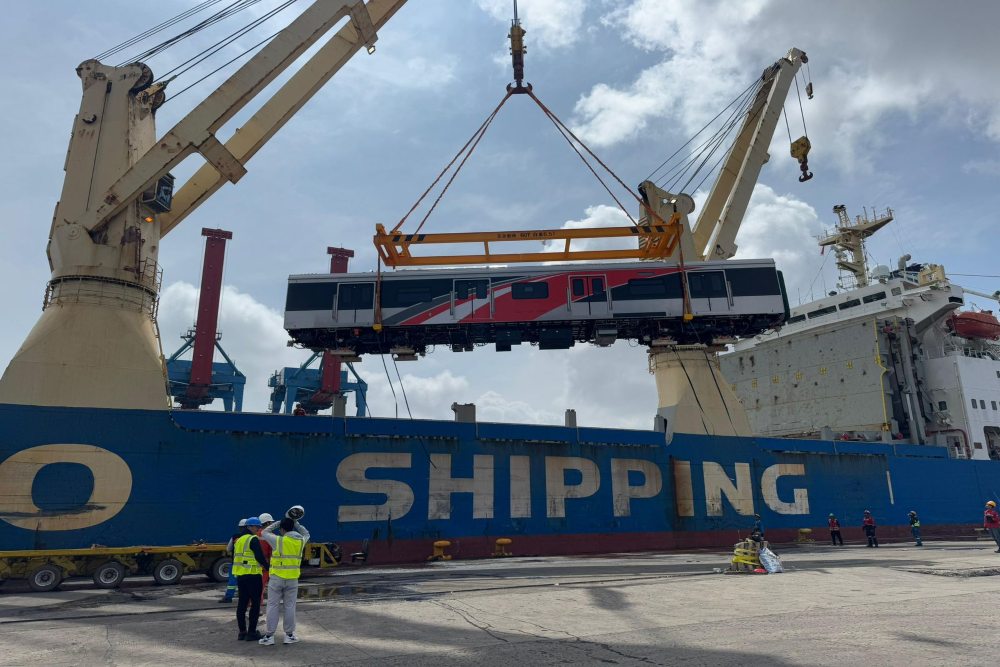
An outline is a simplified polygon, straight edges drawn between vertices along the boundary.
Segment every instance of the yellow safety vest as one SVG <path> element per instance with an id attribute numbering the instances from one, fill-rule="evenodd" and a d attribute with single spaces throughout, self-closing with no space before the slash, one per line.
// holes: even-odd
<path id="1" fill-rule="evenodd" d="M 285 535 L 276 537 L 276 546 L 272 553 L 270 563 L 270 575 L 284 579 L 298 579 L 300 575 L 300 570 L 304 546 L 304 540 Z"/>
<path id="2" fill-rule="evenodd" d="M 258 575 L 262 573 L 262 567 L 251 550 L 250 545 L 252 539 L 257 539 L 255 535 L 249 534 L 239 537 L 236 541 L 234 547 L 234 556 L 232 566 L 232 571 L 235 576 L 252 575 Z"/>

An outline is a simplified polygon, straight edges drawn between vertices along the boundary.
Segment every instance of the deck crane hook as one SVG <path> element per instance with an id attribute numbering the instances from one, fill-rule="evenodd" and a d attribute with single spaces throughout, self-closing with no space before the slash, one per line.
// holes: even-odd
<path id="1" fill-rule="evenodd" d="M 521 25 L 517 10 L 517 1 L 514 0 L 514 18 L 512 19 L 510 32 L 508 36 L 510 40 L 510 50 L 515 83 L 507 85 L 507 91 L 512 94 L 524 94 L 531 91 L 533 86 L 529 83 L 525 87 L 523 83 L 524 75 L 524 56 L 526 49 L 524 42 L 524 36 L 526 32 Z"/>
<path id="2" fill-rule="evenodd" d="M 798 178 L 799 182 L 805 182 L 813 178 L 813 174 L 809 171 L 808 158 L 808 154 L 811 148 L 811 143 L 807 136 L 803 136 L 791 143 L 790 151 L 792 157 L 799 161 L 801 174 Z"/>

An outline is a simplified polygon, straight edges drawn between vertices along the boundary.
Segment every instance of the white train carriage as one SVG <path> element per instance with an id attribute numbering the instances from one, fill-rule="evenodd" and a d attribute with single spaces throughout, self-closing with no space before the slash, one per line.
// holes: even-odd
<path id="1" fill-rule="evenodd" d="M 476 345 L 493 343 L 501 352 L 521 343 L 536 343 L 543 349 L 565 349 L 580 341 L 608 345 L 618 339 L 631 339 L 646 343 L 666 336 L 681 343 L 710 342 L 715 338 L 753 335 L 783 323 L 789 312 L 782 277 L 771 260 L 728 260 L 684 264 L 692 318 L 685 321 L 681 269 L 677 263 L 654 262 L 574 265 L 539 265 L 502 268 L 475 268 L 403 270 L 384 274 L 379 281 L 373 273 L 330 274 L 290 276 L 286 300 L 285 327 L 294 340 L 309 348 L 351 349 L 358 354 L 381 353 L 407 348 L 422 354 L 429 346 L 446 345 L 456 351 L 471 350 Z"/>

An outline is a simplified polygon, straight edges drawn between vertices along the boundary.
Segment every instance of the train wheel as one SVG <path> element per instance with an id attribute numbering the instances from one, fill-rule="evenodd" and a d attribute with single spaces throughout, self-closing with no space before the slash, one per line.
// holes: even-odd
<path id="1" fill-rule="evenodd" d="M 110 589 L 117 588 L 121 585 L 126 574 L 126 569 L 122 564 L 115 561 L 109 561 L 100 565 L 95 571 L 93 577 L 93 581 L 98 588 Z"/>
<path id="2" fill-rule="evenodd" d="M 56 589 L 64 578 L 61 569 L 53 565 L 43 565 L 31 573 L 28 578 L 29 587 L 36 592 L 48 592 Z"/>
<path id="3" fill-rule="evenodd" d="M 157 584 L 162 585 L 171 585 L 179 583 L 183 575 L 183 566 L 180 561 L 173 559 L 166 559 L 156 564 L 153 571 L 153 577 Z"/>
<path id="4" fill-rule="evenodd" d="M 225 557 L 220 557 L 212 563 L 207 573 L 209 578 L 217 582 L 227 582 L 231 571 L 232 563 L 232 559 Z"/>

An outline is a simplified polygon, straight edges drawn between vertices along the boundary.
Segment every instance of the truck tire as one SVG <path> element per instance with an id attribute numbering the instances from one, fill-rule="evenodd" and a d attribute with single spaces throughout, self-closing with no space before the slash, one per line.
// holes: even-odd
<path id="1" fill-rule="evenodd" d="M 106 589 L 111 589 L 118 588 L 122 583 L 126 574 L 126 568 L 120 563 L 116 561 L 108 561 L 98 566 L 93 575 L 94 584 L 99 588 Z"/>
<path id="2" fill-rule="evenodd" d="M 153 577 L 157 584 L 162 585 L 173 585 L 179 583 L 184 573 L 184 568 L 182 563 L 175 559 L 166 559 L 156 564 L 153 570 Z"/>
<path id="3" fill-rule="evenodd" d="M 29 587 L 36 592 L 47 592 L 57 589 L 63 578 L 63 574 L 61 569 L 53 565 L 48 564 L 40 567 L 35 570 L 29 575 L 28 580 Z"/>
<path id="4" fill-rule="evenodd" d="M 227 582 L 231 571 L 232 563 L 232 559 L 227 557 L 220 557 L 213 562 L 206 574 L 212 580 L 220 583 Z"/>

